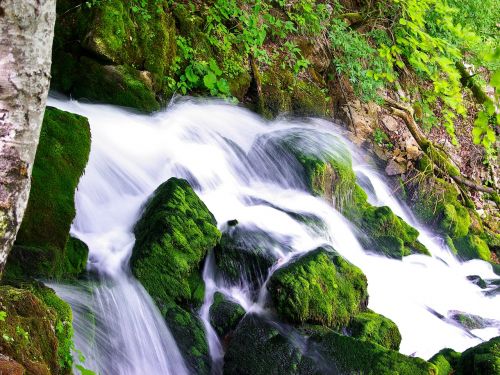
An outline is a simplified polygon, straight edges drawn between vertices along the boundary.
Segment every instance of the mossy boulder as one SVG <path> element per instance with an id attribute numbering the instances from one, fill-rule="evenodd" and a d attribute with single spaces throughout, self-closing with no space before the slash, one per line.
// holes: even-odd
<path id="1" fill-rule="evenodd" d="M 254 375 L 287 374 L 300 374 L 298 370 L 303 356 L 300 349 L 293 345 L 293 343 L 279 330 L 279 326 L 275 323 L 255 314 L 248 314 L 242 320 L 233 334 L 229 343 L 224 359 L 224 368 L 223 373 L 226 375 Z"/>
<path id="2" fill-rule="evenodd" d="M 331 248 L 319 248 L 304 255 L 292 260 L 284 266 L 275 271 L 269 280 L 267 287 L 277 313 L 286 321 L 294 323 L 308 323 L 319 324 L 339 328 L 347 326 L 351 318 L 368 306 L 367 279 L 361 270 L 344 259 Z"/>
<path id="3" fill-rule="evenodd" d="M 19 288 L 7 285 L 0 286 L 0 330 L 2 334 L 0 338 L 0 352 L 16 361 L 26 369 L 27 373 L 34 374 L 71 374 L 72 360 L 71 354 L 73 329 L 71 308 L 65 302 L 58 298 L 52 290 L 40 284 L 26 284 Z"/>
<path id="4" fill-rule="evenodd" d="M 243 281 L 249 284 L 255 291 L 263 284 L 267 277 L 270 267 L 273 265 L 277 258 L 273 250 L 277 246 L 281 246 L 276 240 L 266 233 L 258 229 L 252 228 L 246 228 L 239 225 L 235 227 L 231 227 L 223 234 L 220 242 L 214 250 L 215 261 L 219 271 L 224 279 L 231 284 L 237 284 Z"/>
<path id="5" fill-rule="evenodd" d="M 474 259 L 481 259 L 487 261 L 491 260 L 491 254 L 488 246 L 486 242 L 482 240 L 479 236 L 471 234 L 470 235 L 453 239 L 453 243 L 458 255 L 463 259 L 467 260 Z"/>
<path id="6" fill-rule="evenodd" d="M 95 101 L 132 107 L 147 112 L 158 109 L 163 97 L 172 95 L 164 78 L 169 72 L 176 54 L 176 32 L 174 18 L 168 11 L 167 1 L 145 2 L 134 12 L 128 2 L 123 0 L 113 0 L 98 2 L 89 7 L 83 6 L 77 1 L 71 0 L 58 1 L 53 53 L 52 76 L 51 87 L 77 98 L 84 98 Z"/>
<path id="7" fill-rule="evenodd" d="M 496 375 L 500 374 L 500 335 L 488 341 L 478 345 L 463 352 L 457 365 L 455 373 L 459 375 L 473 374 L 478 375 Z"/>
<path id="8" fill-rule="evenodd" d="M 79 62 L 80 70 L 70 94 L 77 99 L 86 99 L 92 101 L 100 102 L 135 108 L 145 112 L 151 112 L 159 109 L 160 106 L 156 99 L 152 84 L 148 74 L 139 71 L 127 65 L 103 65 L 90 58 L 82 57 Z"/>
<path id="9" fill-rule="evenodd" d="M 314 154 L 309 152 L 300 152 L 289 147 L 303 168 L 306 185 L 312 193 L 323 197 L 338 209 L 357 227 L 360 232 L 358 236 L 365 248 L 372 250 L 392 258 L 398 258 L 415 253 L 430 254 L 425 246 L 418 241 L 418 231 L 392 212 L 388 206 L 378 207 L 372 206 L 368 201 L 366 193 L 356 182 L 356 177 L 352 168 L 352 162 L 348 153 L 327 153 L 323 155 Z"/>
<path id="10" fill-rule="evenodd" d="M 418 241 L 419 232 L 399 217 L 393 213 L 388 206 L 376 207 L 367 202 L 367 196 L 360 186 L 356 185 L 350 202 L 344 206 L 343 213 L 365 236 L 361 236 L 360 239 L 363 245 L 368 248 L 392 258 L 398 258 L 415 253 L 430 254 L 425 246 Z"/>
<path id="11" fill-rule="evenodd" d="M 220 233 L 217 228 L 215 219 L 206 206 L 195 193 L 187 181 L 182 179 L 171 178 L 157 188 L 145 205 L 143 213 L 133 229 L 136 239 L 130 263 L 133 274 L 138 279 L 160 307 L 165 303 L 174 302 L 184 305 L 202 302 L 203 293 L 200 293 L 201 271 L 202 262 L 208 251 L 214 247 L 220 238 Z"/>
<path id="12" fill-rule="evenodd" d="M 390 375 L 394 374 L 407 375 L 437 375 L 437 370 L 435 366 L 419 358 L 411 358 L 373 343 L 338 334 L 325 327 L 301 327 L 297 330 L 268 320 L 264 317 L 253 314 L 247 314 L 240 323 L 230 339 L 225 357 L 224 370 L 225 375 L 241 374 L 248 375 L 289 374 L 296 375 L 357 374 Z"/>
<path id="13" fill-rule="evenodd" d="M 85 243 L 69 237 L 70 226 L 75 216 L 75 192 L 80 178 L 83 173 L 89 157 L 91 138 L 88 120 L 81 116 L 53 108 L 47 107 L 42 125 L 41 132 L 32 174 L 32 183 L 27 208 L 12 251 L 8 259 L 6 270 L 7 277 L 17 277 L 30 276 L 60 279 L 77 276 L 85 269 L 88 253 Z"/>
<path id="14" fill-rule="evenodd" d="M 257 72 L 258 76 L 257 79 L 260 90 L 258 100 L 258 110 L 264 117 L 273 118 L 282 113 L 291 113 L 301 116 L 326 116 L 330 111 L 329 101 L 325 90 L 310 79 L 303 79 L 296 77 L 290 69 L 282 68 L 279 63 L 275 63 Z"/>
<path id="15" fill-rule="evenodd" d="M 309 347 L 314 350 L 317 355 L 321 356 L 326 363 L 333 364 L 338 369 L 336 373 L 347 374 L 384 375 L 391 375 L 395 374 L 404 375 L 437 375 L 437 370 L 435 366 L 419 358 L 408 357 L 396 351 L 390 350 L 368 341 L 358 340 L 352 337 L 344 336 L 334 332 L 315 334 L 310 338 Z"/>
<path id="16" fill-rule="evenodd" d="M 216 292 L 214 295 L 213 303 L 210 308 L 209 312 L 210 322 L 212 326 L 221 338 L 225 337 L 230 332 L 235 329 L 239 322 L 246 313 L 242 306 L 230 299 L 220 292 Z"/>
<path id="17" fill-rule="evenodd" d="M 186 364 L 193 374 L 210 374 L 211 364 L 211 360 L 205 330 L 203 324 L 198 316 L 196 312 L 185 309 L 173 304 L 168 304 L 161 307 L 161 312 L 182 354 Z"/>
<path id="18" fill-rule="evenodd" d="M 449 375 L 454 373 L 454 370 L 457 366 L 461 356 L 461 354 L 449 348 L 445 348 L 433 356 L 433 357 L 428 361 L 436 366 L 438 370 L 437 375 Z"/>
<path id="19" fill-rule="evenodd" d="M 355 316 L 351 321 L 348 328 L 351 335 L 357 339 L 369 341 L 380 345 L 388 349 L 399 350 L 399 346 L 401 342 L 401 335 L 397 326 L 394 322 L 382 315 L 370 311 L 366 311 Z"/>

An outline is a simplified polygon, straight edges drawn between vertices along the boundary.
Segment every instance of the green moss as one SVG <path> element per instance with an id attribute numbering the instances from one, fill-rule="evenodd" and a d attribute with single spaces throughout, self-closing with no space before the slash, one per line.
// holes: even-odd
<path id="1" fill-rule="evenodd" d="M 390 208 L 386 206 L 380 207 L 375 207 L 368 203 L 366 194 L 357 184 L 353 193 L 351 202 L 344 207 L 343 214 L 359 228 L 367 237 L 361 239 L 366 248 L 372 249 L 389 257 L 398 258 L 414 253 L 420 253 L 428 255 L 428 250 L 417 239 L 419 234 L 417 230 L 412 227 L 403 220 L 394 214 Z"/>
<path id="2" fill-rule="evenodd" d="M 245 310 L 237 303 L 229 299 L 219 292 L 214 293 L 214 299 L 209 312 L 210 322 L 221 339 L 231 331 L 234 330 L 239 322 L 245 314 Z"/>
<path id="3" fill-rule="evenodd" d="M 210 369 L 211 363 L 205 331 L 202 323 L 196 313 L 188 311 L 174 304 L 171 304 L 161 309 L 162 314 L 182 354 L 187 365 L 193 373 L 202 375 L 205 374 L 210 374 Z"/>
<path id="4" fill-rule="evenodd" d="M 57 10 L 58 14 L 55 31 L 52 72 L 53 78 L 51 86 L 75 97 L 136 108 L 148 112 L 158 109 L 160 105 L 156 101 L 156 94 L 164 93 L 166 84 L 164 78 L 168 74 L 176 54 L 175 25 L 173 17 L 167 10 L 167 1 L 146 2 L 140 6 L 140 11 L 133 12 L 129 3 L 123 0 L 109 0 L 95 3 L 91 8 L 76 6 L 66 1 L 58 2 Z"/>
<path id="5" fill-rule="evenodd" d="M 229 375 L 236 375 L 247 374 L 258 375 L 281 374 L 298 374 L 297 368 L 299 367 L 302 357 L 301 351 L 292 344 L 292 341 L 282 334 L 276 325 L 262 317 L 254 314 L 249 314 L 244 317 L 233 334 L 224 358 L 224 374 Z"/>
<path id="6" fill-rule="evenodd" d="M 414 208 L 415 214 L 425 223 L 431 225 L 452 238 L 467 236 L 471 222 L 471 218 L 468 210 L 462 205 L 458 199 L 458 192 L 453 185 L 441 179 L 432 176 L 428 176 L 412 189 L 413 193 L 409 199 Z"/>
<path id="7" fill-rule="evenodd" d="M 316 344 L 315 348 L 324 359 L 330 363 L 334 363 L 338 373 L 373 375 L 391 375 L 395 374 L 404 375 L 437 375 L 437 370 L 435 366 L 419 358 L 414 358 L 405 356 L 395 351 L 389 350 L 372 342 L 358 340 L 351 337 L 340 335 L 334 332 L 312 336 L 311 341 Z"/>
<path id="8" fill-rule="evenodd" d="M 155 93 L 151 84 L 145 76 L 135 69 L 125 65 L 102 65 L 92 59 L 83 56 L 80 61 L 79 74 L 71 93 L 76 98 L 84 98 L 89 100 L 101 102 L 135 108 L 145 112 L 151 112 L 159 109 L 159 104 L 156 100 Z"/>
<path id="9" fill-rule="evenodd" d="M 456 368 L 456 375 L 462 375 L 472 374 L 479 375 L 496 375 L 500 374 L 500 336 L 494 338 L 475 347 L 469 349 L 463 352 Z"/>
<path id="10" fill-rule="evenodd" d="M 303 80 L 298 80 L 295 85 L 292 95 L 292 110 L 295 115 L 304 116 L 326 116 L 330 114 L 330 101 L 326 93 L 326 89 L 322 89 L 312 82 Z"/>
<path id="11" fill-rule="evenodd" d="M 487 261 L 489 261 L 491 257 L 491 254 L 487 244 L 479 236 L 470 234 L 466 236 L 454 239 L 453 242 L 458 254 L 461 258 L 466 260 L 475 259 L 481 259 Z"/>
<path id="12" fill-rule="evenodd" d="M 140 219 L 134 229 L 136 240 L 131 259 L 131 267 L 133 273 L 159 305 L 173 301 L 178 303 L 191 304 L 193 300 L 200 301 L 199 288 L 199 282 L 189 282 L 193 275 L 201 272 L 201 263 L 207 252 L 214 247 L 220 237 L 214 217 L 185 180 L 172 178 L 159 186 L 147 203 Z"/>
<path id="13" fill-rule="evenodd" d="M 363 312 L 355 316 L 350 323 L 349 328 L 352 336 L 361 340 L 371 341 L 372 342 L 380 345 L 388 349 L 399 350 L 399 346 L 401 341 L 401 335 L 396 324 L 382 315 L 369 311 Z"/>
<path id="14" fill-rule="evenodd" d="M 74 199 L 76 187 L 86 165 L 90 149 L 90 131 L 88 121 L 84 117 L 48 107 L 45 114 L 32 174 L 32 184 L 27 207 L 13 250 L 9 257 L 6 272 L 7 276 L 22 276 L 26 275 L 50 278 L 59 278 L 77 276 L 84 268 L 87 256 L 87 250 L 84 244 L 76 244 L 75 240 L 68 241 L 70 227 L 75 215 Z"/>
<path id="15" fill-rule="evenodd" d="M 451 349 L 447 348 L 443 349 L 432 357 L 429 362 L 434 364 L 438 370 L 438 375 L 449 375 L 453 373 L 456 367 L 461 356 L 461 353 L 456 352 Z"/>
<path id="16" fill-rule="evenodd" d="M 6 318 L 0 322 L 0 330 L 3 334 L 0 338 L 0 351 L 17 361 L 27 369 L 28 373 L 70 374 L 72 363 L 71 353 L 72 341 L 72 319 L 71 308 L 63 301 L 58 298 L 52 290 L 40 284 L 24 284 L 21 289 L 6 285 L 0 286 L 0 310 L 6 312 Z"/>
<path id="17" fill-rule="evenodd" d="M 277 312 L 286 321 L 297 323 L 316 323 L 338 328 L 347 326 L 351 318 L 366 307 L 368 297 L 367 292 L 367 281 L 361 270 L 345 260 L 332 249 L 320 248 L 296 259 L 275 271 L 268 282 L 267 287 Z"/>

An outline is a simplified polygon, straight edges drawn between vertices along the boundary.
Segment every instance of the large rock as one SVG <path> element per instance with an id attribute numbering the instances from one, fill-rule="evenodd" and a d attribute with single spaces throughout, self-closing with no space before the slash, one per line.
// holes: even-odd
<path id="1" fill-rule="evenodd" d="M 445 348 L 433 356 L 429 361 L 429 362 L 434 364 L 438 370 L 438 375 L 449 375 L 454 373 L 454 370 L 457 366 L 461 356 L 461 354 L 449 348 Z"/>
<path id="2" fill-rule="evenodd" d="M 242 320 L 233 334 L 224 358 L 224 375 L 244 375 L 299 374 L 298 370 L 303 356 L 300 350 L 278 329 L 278 325 L 264 318 L 254 314 L 248 314 Z"/>
<path id="3" fill-rule="evenodd" d="M 230 284 L 237 284 L 244 282 L 252 287 L 256 292 L 266 279 L 270 268 L 276 260 L 276 256 L 272 249 L 281 245 L 269 235 L 261 230 L 243 227 L 239 225 L 235 227 L 230 228 L 223 234 L 220 242 L 214 252 L 217 267 L 223 278 Z"/>
<path id="4" fill-rule="evenodd" d="M 132 251 L 131 268 L 134 275 L 142 284 L 156 303 L 170 328 L 188 365 L 195 374 L 209 374 L 211 364 L 205 332 L 195 310 L 201 305 L 204 297 L 204 285 L 201 275 L 202 263 L 208 251 L 215 246 L 220 237 L 214 217 L 185 180 L 172 178 L 158 187 L 146 204 L 140 219 L 134 227 L 136 242 Z"/>
<path id="5" fill-rule="evenodd" d="M 260 316 L 253 314 L 249 314 L 241 321 L 229 342 L 224 361 L 224 375 L 266 375 L 270 374 L 313 375 L 359 374 L 388 375 L 396 374 L 405 375 L 437 375 L 437 370 L 435 366 L 421 359 L 408 357 L 373 343 L 338 334 L 326 328 L 306 327 L 294 330 L 286 326 L 281 326 Z"/>
<path id="6" fill-rule="evenodd" d="M 159 305 L 172 301 L 183 304 L 192 302 L 196 305 L 203 301 L 203 293 L 199 293 L 201 278 L 201 263 L 208 251 L 214 247 L 220 238 L 220 233 L 217 228 L 215 219 L 206 206 L 199 198 L 186 180 L 172 178 L 158 187 L 146 204 L 141 217 L 134 227 L 136 239 L 130 263 L 132 271 L 135 276 Z"/>
<path id="7" fill-rule="evenodd" d="M 189 311 L 174 304 L 170 304 L 162 307 L 161 312 L 171 332 L 187 366 L 193 374 L 206 375 L 210 374 L 212 362 L 210 357 L 207 338 L 203 324 L 196 311 Z"/>
<path id="8" fill-rule="evenodd" d="M 368 249 L 393 258 L 399 258 L 414 253 L 429 254 L 425 246 L 418 241 L 418 231 L 394 214 L 389 207 L 375 207 L 368 202 L 366 193 L 356 182 L 356 177 L 353 171 L 350 156 L 346 153 L 332 153 L 324 155 L 317 155 L 307 152 L 300 152 L 291 148 L 298 162 L 303 166 L 306 185 L 312 193 L 323 197 L 343 213 L 359 230 L 359 238 L 364 246 Z"/>
<path id="9" fill-rule="evenodd" d="M 20 288 L 4 285 L 0 286 L 0 330 L 2 334 L 0 338 L 0 352 L 18 363 L 0 359 L 0 368 L 3 374 L 6 365 L 9 370 L 18 369 L 20 365 L 30 374 L 72 374 L 72 362 L 71 351 L 73 343 L 72 338 L 72 315 L 71 308 L 64 301 L 60 300 L 52 290 L 40 284 L 23 284 Z"/>
<path id="10" fill-rule="evenodd" d="M 488 246 L 486 242 L 482 240 L 478 235 L 469 234 L 466 236 L 453 239 L 453 243 L 458 255 L 463 259 L 467 260 L 474 259 L 481 259 L 487 261 L 491 260 L 491 254 Z"/>
<path id="11" fill-rule="evenodd" d="M 478 345 L 463 352 L 457 365 L 456 372 L 457 375 L 465 375 L 469 374 L 480 375 L 496 375 L 500 374 L 500 335 L 488 341 Z"/>
<path id="12" fill-rule="evenodd" d="M 210 322 L 212 326 L 220 337 L 223 338 L 229 333 L 234 330 L 239 322 L 246 313 L 242 306 L 230 299 L 220 292 L 216 292 L 214 295 L 213 303 L 210 308 L 209 312 Z"/>
<path id="13" fill-rule="evenodd" d="M 339 328 L 347 326 L 351 318 L 367 306 L 368 299 L 366 278 L 361 270 L 344 259 L 331 248 L 319 248 L 295 259 L 274 272 L 269 281 L 267 287 L 277 312 L 284 320 L 294 323 L 308 323 L 319 324 Z"/>
<path id="14" fill-rule="evenodd" d="M 85 269 L 88 253 L 87 246 L 80 241 L 69 237 L 69 230 L 76 213 L 74 200 L 76 190 L 80 177 L 83 173 L 89 156 L 91 136 L 88 120 L 81 116 L 49 107 L 45 111 L 38 148 L 33 168 L 31 189 L 27 207 L 13 250 L 7 261 L 6 276 L 20 278 L 28 275 L 31 276 L 57 279 L 76 276 Z"/>
<path id="15" fill-rule="evenodd" d="M 394 322 L 382 315 L 370 311 L 366 311 L 355 316 L 351 321 L 348 328 L 352 336 L 359 339 L 373 342 L 386 348 L 398 351 L 401 341 L 401 335 L 397 326 Z"/>
<path id="16" fill-rule="evenodd" d="M 341 335 L 334 332 L 316 334 L 311 336 L 309 344 L 309 348 L 327 364 L 327 368 L 335 367 L 336 371 L 331 371 L 332 374 L 353 374 L 376 375 L 391 375 L 395 374 L 404 375 L 437 375 L 437 370 L 435 366 L 419 358 L 408 357 L 396 351 L 390 350 L 368 341 L 361 341 L 351 337 Z"/>
<path id="17" fill-rule="evenodd" d="M 96 101 L 133 107 L 143 111 L 150 112 L 159 108 L 158 98 L 172 95 L 165 78 L 171 67 L 176 54 L 175 27 L 174 17 L 168 11 L 167 1 L 144 2 L 135 12 L 131 10 L 131 6 L 126 0 L 112 0 L 93 3 L 92 7 L 81 6 L 81 2 L 73 0 L 57 1 L 57 18 L 53 51 L 52 79 L 51 88 L 58 90 L 77 98 L 85 98 Z"/>

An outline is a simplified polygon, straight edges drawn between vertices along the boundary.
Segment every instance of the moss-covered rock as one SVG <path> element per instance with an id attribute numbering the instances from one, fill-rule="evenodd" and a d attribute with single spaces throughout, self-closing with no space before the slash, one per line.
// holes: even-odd
<path id="1" fill-rule="evenodd" d="M 418 240 L 419 232 L 399 217 L 394 214 L 388 206 L 376 207 L 368 203 L 366 194 L 357 184 L 352 195 L 352 200 L 346 204 L 343 210 L 344 215 L 358 227 L 366 236 L 360 238 L 365 247 L 372 249 L 389 257 L 398 258 L 415 253 L 429 254 L 428 250 Z"/>
<path id="2" fill-rule="evenodd" d="M 380 345 L 388 349 L 399 350 L 399 346 L 401 342 L 401 335 L 397 326 L 394 322 L 382 315 L 370 311 L 366 311 L 355 316 L 351 321 L 349 325 L 349 330 L 352 336 L 358 339 L 372 342 Z"/>
<path id="3" fill-rule="evenodd" d="M 277 312 L 286 321 L 296 323 L 315 323 L 338 328 L 347 326 L 351 318 L 366 307 L 368 298 L 366 277 L 361 270 L 344 259 L 331 248 L 319 248 L 302 256 L 296 258 L 274 272 L 268 282 L 267 287 Z"/>
<path id="4" fill-rule="evenodd" d="M 0 286 L 0 310 L 2 318 L 0 318 L 0 351 L 16 361 L 24 367 L 29 374 L 70 374 L 72 363 L 71 351 L 72 341 L 72 317 L 71 308 L 63 301 L 58 298 L 52 290 L 40 284 L 25 284 L 22 289 L 4 285 Z"/>
<path id="5" fill-rule="evenodd" d="M 437 370 L 435 366 L 419 358 L 412 358 L 370 342 L 358 340 L 354 338 L 340 335 L 334 332 L 313 335 L 310 340 L 310 344 L 319 355 L 328 363 L 333 363 L 339 371 L 336 373 L 375 375 L 390 375 L 394 374 L 405 375 L 415 375 L 419 374 L 426 375 L 437 375 Z"/>
<path id="6" fill-rule="evenodd" d="M 453 243 L 458 255 L 463 259 L 467 260 L 474 259 L 481 259 L 487 261 L 491 260 L 491 254 L 488 245 L 477 235 L 470 234 L 463 237 L 453 239 Z"/>
<path id="7" fill-rule="evenodd" d="M 281 326 L 260 316 L 253 314 L 247 314 L 240 323 L 229 342 L 225 357 L 224 370 L 224 375 L 243 374 L 247 375 L 274 374 L 313 375 L 329 374 L 418 375 L 437 375 L 437 370 L 435 366 L 421 359 L 408 357 L 373 343 L 338 334 L 325 327 L 310 327 L 296 331 L 286 326 Z"/>
<path id="8" fill-rule="evenodd" d="M 302 116 L 325 116 L 330 112 L 329 101 L 327 97 L 326 90 L 324 90 L 311 80 L 301 79 L 297 77 L 288 69 L 282 68 L 277 62 L 261 71 L 253 72 L 258 74 L 257 80 L 260 85 L 260 91 L 258 101 L 258 111 L 265 117 L 272 118 L 282 113 L 291 113 Z"/>
<path id="9" fill-rule="evenodd" d="M 228 298 L 223 294 L 217 291 L 214 295 L 214 299 L 209 311 L 210 323 L 217 333 L 221 338 L 225 337 L 228 333 L 235 329 L 239 322 L 246 313 L 242 306 L 241 306 L 236 302 Z"/>
<path id="10" fill-rule="evenodd" d="M 500 374 L 500 336 L 492 339 L 467 350 L 463 352 L 457 365 L 456 372 L 457 375 L 464 375 L 468 374 L 481 375 L 496 375 Z"/>
<path id="11" fill-rule="evenodd" d="M 186 180 L 171 178 L 157 188 L 146 204 L 140 219 L 135 225 L 134 230 L 136 240 L 132 253 L 130 264 L 133 273 L 146 289 L 159 306 L 172 301 L 182 304 L 190 304 L 194 301 L 200 301 L 201 263 L 208 251 L 215 246 L 220 237 L 220 233 L 217 229 L 215 219 L 206 206 L 199 198 Z"/>
<path id="12" fill-rule="evenodd" d="M 292 343 L 288 338 L 281 333 L 276 324 L 264 318 L 254 314 L 248 314 L 242 320 L 233 334 L 229 343 L 224 359 L 224 375 L 250 375 L 289 374 L 299 374 L 298 370 L 302 357 L 301 351 L 296 347 Z"/>
<path id="13" fill-rule="evenodd" d="M 211 359 L 209 354 L 209 350 L 204 327 L 202 322 L 195 312 L 188 311 L 174 304 L 170 304 L 162 307 L 161 312 L 179 348 L 188 367 L 192 373 L 203 375 L 203 374 L 210 375 L 211 363 Z"/>
<path id="14" fill-rule="evenodd" d="M 78 1 L 62 0 L 57 3 L 57 15 L 53 52 L 52 78 L 51 87 L 78 98 L 85 98 L 96 101 L 132 107 L 148 112 L 158 109 L 162 95 L 171 95 L 164 78 L 168 74 L 176 53 L 176 31 L 173 17 L 168 11 L 167 1 L 144 2 L 134 12 L 128 2 L 123 0 L 113 0 L 98 2 L 91 7 L 82 6 Z"/>
<path id="15" fill-rule="evenodd" d="M 79 63 L 79 74 L 71 91 L 71 95 L 78 99 L 83 99 L 135 108 L 145 112 L 150 112 L 160 109 L 159 103 L 156 100 L 150 77 L 146 72 L 141 72 L 127 65 L 103 65 L 90 58 L 82 57 Z"/>
<path id="16" fill-rule="evenodd" d="M 6 271 L 7 277 L 15 277 L 30 276 L 50 278 L 74 277 L 84 270 L 88 253 L 86 246 L 79 241 L 69 238 L 69 230 L 76 213 L 74 199 L 77 185 L 87 163 L 90 150 L 90 130 L 88 120 L 81 116 L 48 107 L 45 114 L 32 174 L 32 184 L 27 207 L 13 250 L 8 259 Z"/>
<path id="17" fill-rule="evenodd" d="M 220 242 L 215 249 L 214 253 L 216 264 L 224 279 L 233 284 L 238 284 L 241 280 L 251 285 L 255 291 L 261 286 L 266 279 L 270 268 L 277 259 L 273 249 L 280 244 L 265 232 L 257 229 L 248 229 L 238 225 L 237 227 L 230 228 L 223 234 Z"/>
<path id="18" fill-rule="evenodd" d="M 312 193 L 323 197 L 330 202 L 338 209 L 361 231 L 359 238 L 365 247 L 393 258 L 399 258 L 414 253 L 430 254 L 425 246 L 418 241 L 418 231 L 394 214 L 389 207 L 375 207 L 368 202 L 366 193 L 356 182 L 356 177 L 352 168 L 352 161 L 347 153 L 318 155 L 296 151 L 290 147 L 297 160 L 304 168 L 306 184 Z"/>
<path id="19" fill-rule="evenodd" d="M 452 374 L 457 366 L 459 359 L 460 361 L 461 354 L 449 348 L 445 348 L 433 356 L 433 357 L 428 361 L 436 366 L 438 370 L 437 375 L 448 375 Z"/>

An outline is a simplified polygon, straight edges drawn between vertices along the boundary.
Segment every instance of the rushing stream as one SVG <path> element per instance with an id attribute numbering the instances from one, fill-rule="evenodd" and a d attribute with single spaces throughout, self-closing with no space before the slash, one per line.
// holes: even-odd
<path id="1" fill-rule="evenodd" d="M 277 261 L 272 270 L 283 265 L 297 252 L 306 252 L 326 243 L 363 270 L 368 280 L 369 308 L 394 320 L 402 334 L 401 352 L 428 358 L 445 346 L 460 351 L 500 334 L 500 327 L 496 322 L 487 328 L 470 331 L 436 315 L 448 316 L 450 311 L 460 311 L 499 321 L 500 295 L 487 297 L 478 286 L 466 279 L 467 275 L 478 275 L 485 279 L 497 278 L 489 264 L 481 261 L 459 262 L 446 247 L 442 239 L 420 225 L 405 206 L 396 199 L 390 189 L 362 151 L 349 143 L 342 135 L 339 127 L 322 120 L 292 121 L 281 119 L 268 123 L 247 110 L 217 102 L 179 101 L 166 110 L 151 116 L 141 115 L 111 106 L 84 104 L 73 101 L 49 99 L 50 105 L 89 117 L 92 134 L 92 146 L 89 163 L 79 185 L 76 197 L 77 216 L 72 227 L 72 234 L 86 242 L 90 249 L 88 269 L 100 275 L 100 281 L 90 281 L 80 286 L 54 285 L 58 293 L 73 306 L 75 318 L 75 342 L 86 358 L 85 366 L 101 374 L 183 374 L 188 372 L 173 338 L 153 302 L 141 286 L 130 274 L 128 263 L 134 239 L 132 228 L 140 213 L 141 206 L 156 187 L 172 176 L 187 178 L 217 219 L 221 230 L 229 230 L 227 220 L 237 219 L 240 227 L 261 229 L 280 244 L 270 249 Z M 337 157 L 352 157 L 354 169 L 372 204 L 390 206 L 394 212 L 420 231 L 420 240 L 431 252 L 432 256 L 412 255 L 399 260 L 385 258 L 363 250 L 350 224 L 325 201 L 306 192 L 300 167 L 292 155 L 278 145 L 284 138 L 301 150 L 335 153 Z M 236 300 L 248 311 L 267 313 L 265 279 L 259 293 L 253 293 L 244 278 L 236 285 L 228 285 L 217 273 L 213 256 L 209 253 L 203 275 L 206 285 L 205 303 L 199 311 L 207 332 L 211 356 L 217 364 L 221 363 L 223 349 L 207 318 L 214 291 L 221 291 Z M 294 213 L 317 217 L 322 225 L 311 227 L 288 213 Z"/>

